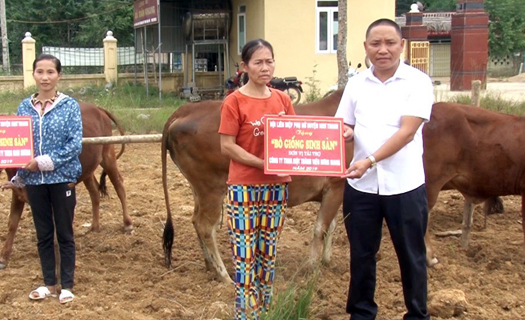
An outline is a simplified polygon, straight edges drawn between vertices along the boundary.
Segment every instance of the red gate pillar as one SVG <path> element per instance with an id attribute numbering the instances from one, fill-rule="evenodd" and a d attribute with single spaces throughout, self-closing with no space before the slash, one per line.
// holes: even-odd
<path id="1" fill-rule="evenodd" d="M 412 4 L 410 12 L 405 14 L 406 20 L 405 26 L 401 27 L 402 36 L 406 41 L 405 51 L 404 55 L 406 60 L 409 64 L 411 58 L 410 45 L 410 41 L 427 41 L 428 34 L 427 31 L 427 27 L 423 23 L 423 13 L 417 9 L 417 4 Z"/>
<path id="2" fill-rule="evenodd" d="M 457 0 L 457 12 L 452 15 L 451 27 L 451 83 L 450 87 L 452 91 L 456 91 L 471 90 L 471 84 L 473 80 L 481 80 L 483 89 L 486 87 L 488 52 L 488 15 L 484 10 L 484 0 Z"/>

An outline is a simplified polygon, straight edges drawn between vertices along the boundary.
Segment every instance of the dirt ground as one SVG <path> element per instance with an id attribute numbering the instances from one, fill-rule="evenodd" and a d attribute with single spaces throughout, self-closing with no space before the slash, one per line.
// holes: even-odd
<path id="1" fill-rule="evenodd" d="M 166 213 L 161 181 L 160 148 L 158 144 L 131 144 L 119 162 L 127 190 L 130 211 L 136 229 L 132 235 L 123 233 L 120 204 L 114 190 L 110 188 L 110 199 L 103 200 L 101 206 L 101 233 L 89 232 L 91 217 L 91 205 L 88 194 L 83 186 L 78 187 L 75 223 L 77 254 L 75 301 L 68 305 L 60 305 L 57 298 L 34 302 L 28 299 L 29 291 L 43 284 L 36 247 L 36 238 L 30 211 L 26 208 L 16 237 L 14 250 L 9 266 L 0 272 L 0 319 L 135 319 L 139 320 L 160 319 L 190 320 L 195 319 L 231 319 L 233 287 L 213 280 L 213 275 L 206 271 L 202 255 L 191 220 L 193 209 L 192 193 L 187 182 L 170 161 L 169 168 L 170 194 L 175 215 L 176 233 L 174 248 L 174 269 L 165 269 L 161 240 Z M 483 215 L 477 206 L 470 247 L 466 250 L 462 250 L 457 237 L 433 238 L 440 262 L 438 266 L 429 270 L 429 293 L 431 302 L 437 291 L 457 289 L 465 293 L 467 304 L 466 309 L 457 319 L 481 320 L 486 319 L 525 319 L 525 253 L 521 228 L 520 201 L 519 197 L 504 197 L 506 213 L 488 217 L 487 228 L 483 229 Z M 289 210 L 279 248 L 275 293 L 283 292 L 291 283 L 304 284 L 307 280 L 305 265 L 318 204 L 308 203 Z M 312 319 L 333 320 L 349 319 L 344 310 L 349 277 L 348 266 L 348 246 L 340 215 L 334 238 L 333 258 L 330 265 L 322 269 L 311 308 Z M 388 234 L 385 228 L 378 270 L 378 283 L 376 295 L 380 310 L 379 320 L 401 320 L 404 309 L 398 265 Z M 454 192 L 443 192 L 431 217 L 431 232 L 460 229 L 463 198 Z M 7 231 L 10 192 L 0 192 L 0 240 L 3 245 Z M 232 274 L 231 261 L 225 226 L 218 230 L 219 245 L 222 258 Z M 5 173 L 1 173 L 0 181 L 5 181 Z"/>

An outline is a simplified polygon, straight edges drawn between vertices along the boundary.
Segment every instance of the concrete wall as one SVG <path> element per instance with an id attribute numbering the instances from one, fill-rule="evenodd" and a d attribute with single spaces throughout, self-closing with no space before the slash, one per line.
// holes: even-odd
<path id="1" fill-rule="evenodd" d="M 63 75 L 58 86 L 59 90 L 64 90 L 67 88 L 76 88 L 86 86 L 104 86 L 106 83 L 105 74 L 84 74 L 82 75 Z M 179 73 L 162 73 L 162 92 L 178 92 L 183 86 L 183 75 L 180 71 Z M 0 92 L 5 92 L 23 90 L 24 86 L 23 76 L 0 76 Z M 218 76 L 217 72 L 202 72 L 196 74 L 198 88 L 211 87 L 219 85 Z M 134 83 L 135 79 L 134 74 L 118 74 L 119 84 L 128 83 Z M 148 82 L 150 86 L 157 87 L 154 77 L 150 74 Z M 137 82 L 141 84 L 144 83 L 144 76 L 141 74 L 137 74 Z"/>

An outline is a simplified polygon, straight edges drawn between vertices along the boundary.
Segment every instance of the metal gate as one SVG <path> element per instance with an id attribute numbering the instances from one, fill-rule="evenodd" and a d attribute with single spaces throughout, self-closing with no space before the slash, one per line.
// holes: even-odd
<path id="1" fill-rule="evenodd" d="M 410 65 L 428 74 L 429 74 L 430 48 L 430 43 L 427 41 L 410 41 Z"/>
<path id="2" fill-rule="evenodd" d="M 450 67 L 451 47 L 451 43 L 432 43 L 430 48 L 431 54 L 430 61 L 431 59 L 430 70 L 430 76 L 435 77 L 450 77 Z"/>

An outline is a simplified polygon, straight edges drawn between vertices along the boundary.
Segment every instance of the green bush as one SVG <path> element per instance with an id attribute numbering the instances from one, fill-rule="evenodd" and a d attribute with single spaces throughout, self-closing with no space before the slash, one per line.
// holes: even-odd
<path id="1" fill-rule="evenodd" d="M 313 102 L 321 99 L 322 98 L 321 91 L 319 87 L 320 80 L 316 79 L 316 77 L 317 69 L 316 71 L 317 64 L 315 64 L 313 68 L 312 75 L 311 77 L 306 77 L 307 80 L 303 83 L 308 86 L 309 86 L 309 90 L 306 92 L 305 99 L 307 103 Z"/>

